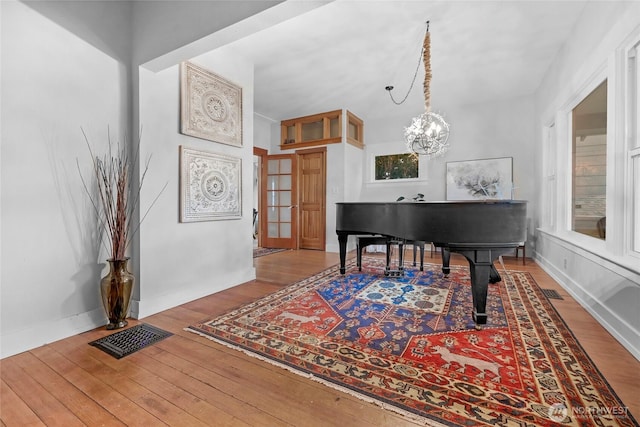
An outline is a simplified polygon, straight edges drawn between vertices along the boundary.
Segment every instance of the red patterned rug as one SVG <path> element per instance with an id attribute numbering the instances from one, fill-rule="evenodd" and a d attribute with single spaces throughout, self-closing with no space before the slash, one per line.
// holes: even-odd
<path id="1" fill-rule="evenodd" d="M 515 271 L 501 272 L 503 281 L 490 286 L 487 304 L 488 322 L 478 331 L 471 320 L 472 304 L 468 268 L 454 266 L 449 277 L 443 278 L 439 265 L 427 264 L 423 273 L 408 266 L 405 278 L 384 278 L 382 259 L 364 257 L 362 272 L 358 272 L 352 260 L 345 275 L 340 275 L 336 266 L 220 317 L 186 328 L 191 331 L 403 414 L 427 425 L 602 426 L 638 426 L 636 422 L 593 364 L 529 273 Z"/>

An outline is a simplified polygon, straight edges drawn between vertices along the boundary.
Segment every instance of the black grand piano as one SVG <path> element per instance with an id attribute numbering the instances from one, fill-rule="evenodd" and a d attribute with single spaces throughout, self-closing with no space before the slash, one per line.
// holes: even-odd
<path id="1" fill-rule="evenodd" d="M 345 274 L 346 247 L 349 235 L 380 234 L 391 238 L 412 241 L 432 242 L 443 249 L 443 253 L 454 252 L 462 255 L 469 261 L 474 309 L 472 315 L 477 326 L 487 322 L 486 306 L 487 292 L 490 278 L 495 272 L 492 261 L 522 244 L 526 241 L 526 201 L 504 200 L 478 201 L 410 202 L 346 202 L 336 203 L 336 231 L 338 236 L 340 251 L 340 273 Z"/>

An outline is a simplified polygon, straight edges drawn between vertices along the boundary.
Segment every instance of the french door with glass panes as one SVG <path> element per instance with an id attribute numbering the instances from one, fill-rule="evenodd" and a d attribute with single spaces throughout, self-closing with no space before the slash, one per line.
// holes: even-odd
<path id="1" fill-rule="evenodd" d="M 266 186 L 264 190 L 263 199 L 266 203 L 266 220 L 263 224 L 262 232 L 264 239 L 262 243 L 263 247 L 272 248 L 284 248 L 297 249 L 297 218 L 298 214 L 297 203 L 296 156 L 292 154 L 267 155 L 267 164 L 263 171 L 263 176 Z"/>

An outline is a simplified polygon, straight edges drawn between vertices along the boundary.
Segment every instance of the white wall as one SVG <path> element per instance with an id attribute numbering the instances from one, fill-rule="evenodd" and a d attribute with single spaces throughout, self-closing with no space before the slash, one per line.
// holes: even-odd
<path id="1" fill-rule="evenodd" d="M 258 114 L 254 114 L 254 131 L 253 135 L 254 139 L 254 146 L 270 151 L 271 149 L 272 127 L 277 127 L 279 132 L 280 126 L 280 122 L 277 122 L 271 119 Z"/>
<path id="2" fill-rule="evenodd" d="M 107 126 L 117 136 L 128 128 L 127 66 L 20 2 L 0 2 L 2 39 L 1 134 L 1 282 L 0 329 L 1 355 L 6 356 L 105 324 L 106 318 L 99 297 L 99 281 L 107 255 L 98 243 L 95 218 L 84 191 L 76 165 L 77 158 L 85 177 L 91 182 L 90 159 L 80 128 L 84 128 L 96 153 L 102 153 L 107 139 Z M 120 3 L 102 9 L 100 23 L 112 23 L 115 28 L 128 20 L 127 10 Z M 100 42 L 121 54 L 121 34 L 113 32 L 111 40 L 106 32 Z M 91 22 L 74 22 L 77 27 L 91 26 Z M 77 16 L 71 15 L 67 17 L 71 22 Z"/>
<path id="3" fill-rule="evenodd" d="M 443 112 L 451 127 L 450 141 L 451 148 L 445 155 L 432 159 L 420 158 L 420 179 L 406 182 L 373 182 L 372 166 L 375 155 L 406 153 L 407 149 L 402 139 L 404 130 L 413 117 L 389 116 L 384 120 L 365 121 L 365 150 L 346 144 L 328 144 L 326 251 L 338 251 L 338 246 L 335 231 L 335 203 L 343 201 L 394 201 L 400 196 L 410 197 L 419 192 L 424 194 L 426 200 L 446 200 L 446 162 L 499 157 L 513 157 L 514 198 L 528 201 L 528 217 L 532 218 L 536 210 L 535 185 L 532 178 L 534 173 L 533 152 L 535 146 L 534 111 L 534 101 L 532 95 L 495 103 L 460 106 L 453 110 Z M 271 152 L 279 152 L 280 124 L 273 124 L 271 130 Z M 533 230 L 530 226 L 527 246 L 533 249 Z M 349 247 L 354 247 L 351 240 Z"/>
<path id="4" fill-rule="evenodd" d="M 325 250 L 329 252 L 339 252 L 339 247 L 336 231 L 336 202 L 353 201 L 360 201 L 362 185 L 362 172 L 364 156 L 364 150 L 344 141 L 340 144 L 331 144 L 327 146 L 326 217 Z M 342 135 L 347 135 L 347 110 L 343 109 Z M 348 243 L 348 250 L 355 248 L 355 240 L 352 236 Z"/>
<path id="5" fill-rule="evenodd" d="M 625 39 L 632 34 L 640 34 L 640 2 L 596 2 L 588 3 L 569 42 L 556 57 L 536 94 L 535 128 L 536 132 L 535 162 L 536 166 L 534 182 L 540 183 L 541 190 L 547 182 L 543 171 L 548 162 L 555 163 L 559 214 L 553 227 L 537 230 L 536 259 L 558 282 L 637 358 L 640 359 L 640 317 L 637 312 L 640 305 L 640 268 L 635 261 L 628 262 L 623 256 L 620 243 L 624 238 L 620 232 L 607 235 L 606 242 L 569 232 L 566 223 L 567 201 L 570 197 L 566 190 L 571 176 L 566 112 L 585 95 L 584 90 L 598 78 L 615 78 L 612 58 Z M 556 143 L 547 157 L 542 157 L 545 138 L 545 127 L 553 123 Z M 619 147 L 625 142 L 618 139 L 623 133 L 609 127 L 607 144 Z M 613 209 L 624 205 L 620 199 L 609 199 Z M 609 114 L 615 116 L 617 101 L 609 103 Z M 540 209 L 536 214 L 536 224 L 540 224 L 544 212 Z M 535 196 L 540 200 L 545 199 L 546 193 L 539 191 Z M 611 84 L 609 95 L 615 92 L 615 85 Z M 623 197 L 621 192 L 614 192 L 614 197 Z M 621 212 L 615 211 L 615 217 L 622 217 Z M 609 158 L 608 167 L 612 164 Z"/>
<path id="6" fill-rule="evenodd" d="M 420 176 L 418 180 L 403 182 L 373 182 L 372 164 L 375 155 L 405 153 L 407 149 L 402 139 L 404 128 L 411 122 L 411 117 L 391 118 L 387 121 L 376 121 L 372 123 L 366 123 L 366 148 L 362 200 L 371 201 L 394 201 L 400 196 L 411 197 L 418 193 L 424 194 L 426 200 L 446 200 L 446 162 L 501 157 L 513 157 L 514 198 L 528 201 L 528 217 L 533 217 L 536 207 L 534 175 L 533 152 L 535 145 L 535 130 L 532 118 L 534 113 L 534 97 L 518 97 L 510 100 L 488 104 L 465 105 L 443 112 L 451 127 L 449 140 L 450 148 L 443 156 L 430 159 L 420 158 Z M 528 239 L 528 246 L 531 246 L 533 239 Z"/>
<path id="7" fill-rule="evenodd" d="M 350 144 L 346 144 L 344 147 L 344 157 L 343 161 L 344 175 L 344 186 L 345 188 L 343 201 L 347 201 L 362 200 L 362 194 L 365 160 L 365 151 Z"/>
<path id="8" fill-rule="evenodd" d="M 444 112 L 451 126 L 450 149 L 444 156 L 433 159 L 420 158 L 421 175 L 418 180 L 406 182 L 372 182 L 372 166 L 375 155 L 405 153 L 407 149 L 402 139 L 404 128 L 411 122 L 411 117 L 388 117 L 384 120 L 365 121 L 365 151 L 348 144 L 328 144 L 326 251 L 337 251 L 338 247 L 335 232 L 335 203 L 343 201 L 394 201 L 400 196 L 410 197 L 419 192 L 425 194 L 426 200 L 445 200 L 446 188 L 446 162 L 499 157 L 513 157 L 513 167 L 516 199 L 529 200 L 528 215 L 531 219 L 536 209 L 534 193 L 535 184 L 531 178 L 534 174 L 533 155 L 535 133 L 533 119 L 534 103 L 532 95 L 495 103 L 460 106 L 453 110 Z M 272 149 L 278 148 L 280 133 L 279 125 L 272 126 Z M 532 246 L 533 238 L 527 245 Z"/>
<path id="9" fill-rule="evenodd" d="M 139 25 L 149 16 L 144 9 L 151 4 L 134 3 L 133 26 L 130 2 L 94 2 L 78 5 L 62 2 L 55 8 L 48 8 L 52 2 L 1 2 L 0 6 L 1 32 L 1 141 L 0 358 L 104 324 L 106 320 L 99 299 L 98 283 L 107 254 L 97 244 L 95 224 L 76 169 L 75 158 L 80 158 L 82 171 L 88 173 L 88 157 L 79 126 L 83 126 L 98 151 L 105 146 L 107 125 L 115 135 L 131 128 L 131 116 L 143 126 L 143 156 L 153 155 L 142 203 L 144 209 L 166 181 L 169 185 L 143 225 L 140 237 L 139 286 L 135 308 L 143 316 L 252 278 L 251 233 L 253 102 L 252 65 L 221 50 L 196 61 L 243 85 L 245 145 L 240 149 L 180 135 L 177 131 L 177 66 L 155 72 L 140 70 L 141 106 L 131 113 L 129 57 L 136 57 L 136 64 L 199 36 L 197 32 L 182 33 L 180 43 L 166 47 Z M 529 200 L 529 215 L 540 215 L 536 184 L 543 183 L 541 151 L 543 127 L 553 121 L 557 112 L 609 58 L 622 39 L 639 26 L 640 2 L 617 2 L 605 12 L 600 2 L 589 3 L 570 42 L 558 56 L 534 98 L 522 98 L 490 105 L 464 106 L 444 112 L 452 126 L 451 149 L 444 158 L 428 161 L 425 180 L 427 199 L 443 199 L 446 161 L 493 157 L 514 156 L 515 198 Z M 618 265 L 613 257 L 582 249 L 579 245 L 553 233 L 540 232 L 535 236 L 538 261 L 638 357 L 640 288 L 638 270 Z M 237 155 L 243 159 L 243 217 L 239 220 L 178 224 L 178 146 L 182 144 Z M 400 194 L 416 193 L 415 184 L 381 188 L 364 185 L 361 196 L 338 185 L 351 185 L 351 175 L 328 172 L 333 202 L 352 198 L 394 200 Z M 401 144 L 401 134 L 410 117 L 390 117 L 383 122 L 365 120 L 365 144 Z M 337 161 L 352 173 L 357 151 L 347 146 L 342 152 L 328 149 L 329 162 Z M 160 10 L 149 27 L 171 35 L 159 22 L 173 16 Z M 328 214 L 327 248 L 336 236 Z M 279 126 L 270 125 L 272 141 L 279 141 Z M 225 26 L 224 17 L 210 15 L 218 29 Z M 196 20 L 194 25 L 211 29 L 212 22 Z M 367 179 L 366 167 L 361 170 L 362 181 Z M 137 49 L 130 53 L 132 38 Z"/>
<path id="10" fill-rule="evenodd" d="M 151 76 L 143 70 L 145 90 L 156 83 L 160 92 L 144 96 L 169 103 L 138 109 L 138 62 L 175 48 L 175 32 L 158 23 L 167 18 L 174 24 L 176 17 L 161 7 L 150 15 L 145 7 L 163 6 L 156 2 L 143 5 L 139 2 L 28 2 L 0 1 L 2 82 L 1 90 L 2 162 L 0 281 L 0 358 L 106 324 L 97 284 L 106 271 L 107 252 L 98 244 L 99 234 L 75 165 L 78 157 L 85 176 L 90 176 L 90 158 L 79 127 L 84 127 L 97 154 L 104 151 L 109 126 L 113 136 L 137 135 L 138 123 L 143 127 L 142 155 L 153 154 L 142 196 L 143 211 L 167 181 L 169 185 L 141 228 L 140 241 L 133 241 L 130 269 L 138 275 L 133 308 L 143 316 L 254 277 L 251 254 L 253 79 L 253 66 L 222 51 L 199 59 L 203 63 L 243 85 L 245 147 L 241 149 L 222 148 L 222 152 L 233 152 L 243 160 L 243 219 L 205 224 L 180 225 L 190 231 L 177 233 L 178 161 L 177 146 L 182 143 L 205 149 L 212 145 L 178 135 L 177 69 L 163 70 Z M 191 27 L 180 33 L 180 44 L 270 7 L 273 3 L 225 5 L 236 8 L 233 15 L 210 9 L 221 4 L 194 2 L 181 12 L 202 18 L 191 20 Z M 200 279 L 183 287 L 190 275 L 199 275 Z M 155 37 L 151 27 L 171 37 Z M 216 277 L 207 283 L 202 277 Z M 137 58 L 132 70 L 131 58 Z"/>
<path id="11" fill-rule="evenodd" d="M 144 128 L 144 136 L 141 151 L 142 158 L 152 155 L 151 171 L 143 188 L 142 207 L 148 206 L 165 183 L 170 183 L 143 224 L 140 233 L 140 261 L 139 299 L 132 305 L 132 313 L 140 318 L 255 278 L 252 260 L 253 156 L 253 65 L 223 49 L 190 60 L 242 87 L 243 144 L 241 148 L 179 134 L 179 65 L 156 73 L 140 68 L 140 121 Z M 193 149 L 242 158 L 242 219 L 232 220 L 179 223 L 179 145 Z"/>
<path id="12" fill-rule="evenodd" d="M 327 146 L 326 173 L 326 210 L 325 249 L 330 252 L 338 252 L 339 249 L 336 231 L 336 207 L 335 203 L 347 200 L 346 194 L 348 186 L 346 180 L 348 171 L 345 167 L 346 163 L 345 148 L 348 144 L 342 143 L 340 144 L 331 144 Z"/>
<path id="13" fill-rule="evenodd" d="M 196 40 L 203 39 L 238 22 L 279 4 L 283 0 L 263 0 L 259 1 L 132 1 L 134 19 L 133 36 L 135 41 L 133 55 L 136 64 L 141 64 L 165 55 L 169 52 L 180 49 Z"/>

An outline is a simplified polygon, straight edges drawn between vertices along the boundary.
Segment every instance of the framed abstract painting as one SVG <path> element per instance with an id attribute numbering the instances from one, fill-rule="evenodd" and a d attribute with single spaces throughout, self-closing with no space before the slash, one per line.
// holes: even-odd
<path id="1" fill-rule="evenodd" d="M 512 199 L 513 177 L 512 157 L 485 159 L 447 162 L 446 169 L 446 200 Z"/>

